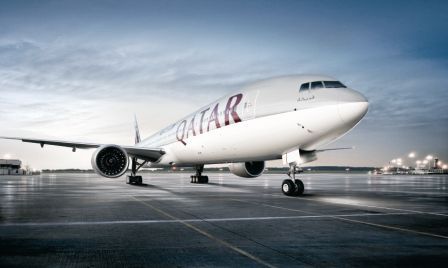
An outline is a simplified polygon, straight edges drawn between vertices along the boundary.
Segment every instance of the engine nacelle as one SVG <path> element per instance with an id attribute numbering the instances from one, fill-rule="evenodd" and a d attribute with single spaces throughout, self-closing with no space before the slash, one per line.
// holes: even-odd
<path id="1" fill-rule="evenodd" d="M 115 145 L 103 145 L 96 150 L 92 156 L 91 161 L 92 166 L 95 171 L 100 175 L 109 178 L 116 178 L 121 176 L 127 171 L 129 163 L 129 158 L 127 153 L 124 149 L 119 146 Z"/>
<path id="2" fill-rule="evenodd" d="M 235 175 L 242 177 L 249 178 L 257 177 L 261 175 L 263 172 L 265 168 L 265 162 L 263 161 L 255 161 L 253 162 L 234 163 L 229 166 L 230 171 Z"/>

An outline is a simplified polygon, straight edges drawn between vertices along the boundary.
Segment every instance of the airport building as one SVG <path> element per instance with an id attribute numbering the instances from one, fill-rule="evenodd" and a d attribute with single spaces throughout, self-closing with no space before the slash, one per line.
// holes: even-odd
<path id="1" fill-rule="evenodd" d="M 26 171 L 21 168 L 21 166 L 22 162 L 20 160 L 8 159 L 0 159 L 0 175 L 25 175 L 26 173 Z"/>

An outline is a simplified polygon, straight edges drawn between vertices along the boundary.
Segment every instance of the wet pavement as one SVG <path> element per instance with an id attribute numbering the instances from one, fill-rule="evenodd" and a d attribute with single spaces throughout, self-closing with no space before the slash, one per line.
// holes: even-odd
<path id="1" fill-rule="evenodd" d="M 239 178 L 229 174 L 209 173 L 210 184 L 190 184 L 189 174 L 175 173 L 144 173 L 144 186 L 126 185 L 123 178 L 112 180 L 92 174 L 46 174 L 38 176 L 0 176 L 0 267 L 40 267 L 57 266 L 86 267 L 140 267 L 144 266 L 167 267 L 250 267 L 254 266 L 283 267 L 345 266 L 350 267 L 448 267 L 448 176 L 385 176 L 361 174 L 323 174 L 301 175 L 306 187 L 304 197 L 287 197 L 280 192 L 280 185 L 285 175 L 269 174 L 253 179 Z"/>

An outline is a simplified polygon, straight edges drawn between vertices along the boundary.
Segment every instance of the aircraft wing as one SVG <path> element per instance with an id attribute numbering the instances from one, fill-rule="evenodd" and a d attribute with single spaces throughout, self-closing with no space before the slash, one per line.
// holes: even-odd
<path id="1" fill-rule="evenodd" d="M 82 149 L 90 149 L 97 148 L 107 144 L 77 142 L 57 140 L 40 139 L 36 139 L 17 137 L 0 137 L 2 139 L 19 140 L 23 142 L 40 144 L 42 148 L 45 145 L 50 145 L 66 147 L 72 148 L 74 152 L 77 148 Z M 161 156 L 165 154 L 163 150 L 159 148 L 150 148 L 131 146 L 121 146 L 129 155 L 137 158 L 153 162 L 157 161 Z"/>
<path id="2" fill-rule="evenodd" d="M 321 152 L 330 151 L 339 150 L 343 150 L 354 149 L 354 147 L 344 147 L 342 148 L 335 148 L 319 149 L 314 151 L 317 152 Z"/>
<path id="3" fill-rule="evenodd" d="M 54 140 L 38 139 L 34 139 L 18 137 L 0 137 L 0 139 L 20 140 L 23 142 L 40 144 L 42 148 L 46 144 L 50 145 L 66 147 L 84 149 L 88 149 L 100 147 L 103 144 L 88 143 L 72 142 L 68 141 Z"/>
<path id="4" fill-rule="evenodd" d="M 147 148 L 143 147 L 127 146 L 122 146 L 122 147 L 130 156 L 134 156 L 134 157 L 152 162 L 155 162 L 160 159 L 160 157 L 164 155 L 165 153 L 166 152 L 162 149 L 158 148 Z"/>

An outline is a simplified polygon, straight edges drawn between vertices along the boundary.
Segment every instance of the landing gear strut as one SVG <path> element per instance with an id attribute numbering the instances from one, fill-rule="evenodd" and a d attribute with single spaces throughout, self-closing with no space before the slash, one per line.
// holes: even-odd
<path id="1" fill-rule="evenodd" d="M 190 176 L 191 180 L 191 183 L 198 183 L 203 184 L 208 183 L 208 176 L 202 176 L 203 168 L 204 170 L 204 165 L 197 165 L 196 168 L 196 174 Z"/>
<path id="2" fill-rule="evenodd" d="M 295 176 L 296 174 L 301 172 L 301 170 L 295 165 L 291 165 L 289 172 L 286 174 L 291 178 L 289 179 L 285 179 L 282 183 L 282 191 L 285 195 L 290 196 L 297 196 L 302 195 L 305 189 L 303 182 L 299 179 L 296 179 Z"/>
<path id="3" fill-rule="evenodd" d="M 141 167 L 147 163 L 147 161 L 140 163 L 136 160 L 138 159 L 134 157 L 132 158 L 131 167 L 131 175 L 126 177 L 126 183 L 129 184 L 142 185 L 142 176 L 137 176 L 136 174 Z"/>

